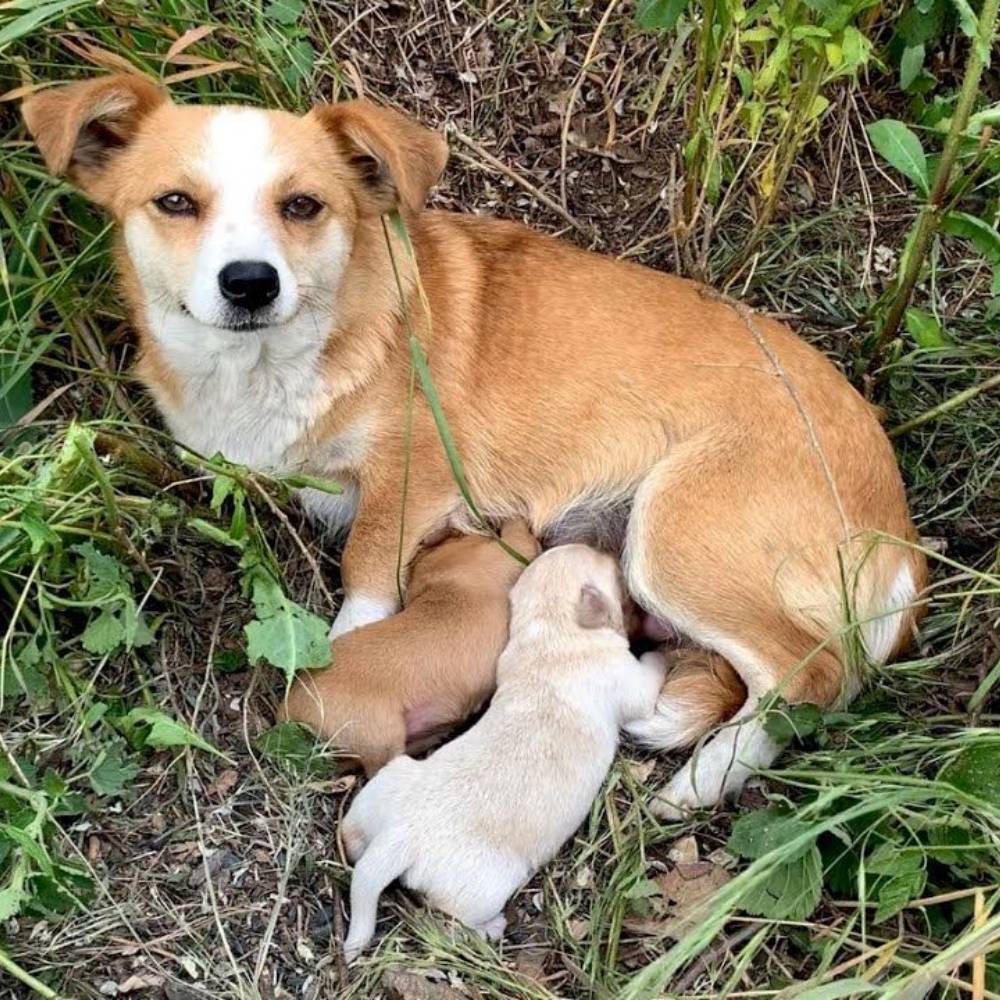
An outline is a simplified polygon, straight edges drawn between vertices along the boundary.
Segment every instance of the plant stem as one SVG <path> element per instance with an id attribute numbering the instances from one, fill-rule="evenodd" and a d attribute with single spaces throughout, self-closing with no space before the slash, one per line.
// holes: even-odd
<path id="1" fill-rule="evenodd" d="M 0 968 L 47 1000 L 59 1000 L 59 994 L 33 976 L 12 960 L 4 951 L 0 948 Z"/>
<path id="2" fill-rule="evenodd" d="M 989 52 L 996 31 L 1000 0 L 984 0 L 978 23 L 977 35 L 971 42 L 962 85 L 942 151 L 929 198 L 920 210 L 906 254 L 904 268 L 893 287 L 872 355 L 873 362 L 878 358 L 888 343 L 894 339 L 921 271 L 932 240 L 939 228 L 952 174 L 973 106 L 979 91 L 979 85 L 984 67 L 983 52 Z"/>
<path id="3" fill-rule="evenodd" d="M 686 236 L 693 225 L 697 191 L 701 181 L 703 154 L 706 143 L 699 124 L 703 104 L 707 106 L 704 93 L 709 64 L 713 48 L 713 32 L 715 17 L 715 0 L 705 0 L 701 30 L 699 34 L 698 59 L 693 86 L 693 97 L 686 129 L 687 136 L 697 137 L 690 161 L 685 168 L 685 180 L 683 192 L 683 220 Z"/>
<path id="4" fill-rule="evenodd" d="M 1000 386 L 1000 372 L 982 382 L 968 388 L 917 416 L 891 429 L 888 433 L 889 438 L 895 438 L 940 416 L 962 405 L 983 392 Z"/>

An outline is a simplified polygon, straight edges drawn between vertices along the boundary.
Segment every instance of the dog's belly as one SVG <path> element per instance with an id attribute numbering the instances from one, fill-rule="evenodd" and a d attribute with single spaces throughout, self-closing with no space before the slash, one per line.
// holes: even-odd
<path id="1" fill-rule="evenodd" d="M 624 546 L 628 524 L 631 513 L 633 491 L 603 497 L 591 496 L 576 499 L 556 514 L 554 518 L 540 528 L 540 540 L 545 548 L 570 543 L 581 543 L 615 554 L 620 554 Z"/>

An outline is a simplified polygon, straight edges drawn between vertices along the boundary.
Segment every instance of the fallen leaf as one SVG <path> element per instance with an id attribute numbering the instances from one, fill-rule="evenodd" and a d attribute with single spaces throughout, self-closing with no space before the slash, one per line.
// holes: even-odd
<path id="1" fill-rule="evenodd" d="M 668 853 L 668 859 L 678 865 L 690 865 L 699 862 L 699 850 L 696 838 L 692 836 L 687 836 L 676 841 Z"/>
<path id="2" fill-rule="evenodd" d="M 382 982 L 388 1000 L 466 1000 L 467 994 L 444 984 L 432 982 L 419 974 L 388 971 L 383 975 Z"/>
<path id="3" fill-rule="evenodd" d="M 146 989 L 161 987 L 165 981 L 165 976 L 149 973 L 139 973 L 131 976 L 123 982 L 118 984 L 118 995 L 126 994 Z"/>
<path id="4" fill-rule="evenodd" d="M 207 791 L 210 794 L 221 798 L 228 794 L 234 787 L 237 783 L 239 779 L 239 773 L 234 769 L 226 769 L 217 776 L 214 781 L 209 784 Z"/>

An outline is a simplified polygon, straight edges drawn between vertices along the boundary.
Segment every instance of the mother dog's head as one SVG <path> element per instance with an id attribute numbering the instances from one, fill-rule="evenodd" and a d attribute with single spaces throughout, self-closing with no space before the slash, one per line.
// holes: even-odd
<path id="1" fill-rule="evenodd" d="M 126 279 L 134 283 L 153 326 L 168 332 L 171 319 L 232 332 L 282 326 L 304 312 L 329 317 L 330 302 L 350 257 L 359 222 L 398 208 L 405 214 L 419 209 L 446 162 L 445 140 L 395 112 L 361 100 L 317 107 L 304 116 L 248 108 L 174 105 L 161 88 L 141 76 L 119 75 L 44 90 L 24 101 L 23 114 L 50 170 L 73 181 L 87 196 L 110 211 L 123 230 Z M 322 332 L 326 323 L 309 324 Z"/>

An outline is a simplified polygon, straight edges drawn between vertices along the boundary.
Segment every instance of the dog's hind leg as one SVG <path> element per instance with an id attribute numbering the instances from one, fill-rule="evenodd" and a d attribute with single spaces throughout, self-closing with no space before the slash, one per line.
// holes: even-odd
<path id="1" fill-rule="evenodd" d="M 845 688 L 854 688 L 843 665 L 847 643 L 843 641 L 844 600 L 839 586 L 846 531 L 839 510 L 806 456 L 783 454 L 761 435 L 738 441 L 694 440 L 679 445 L 643 480 L 636 494 L 623 561 L 629 588 L 642 605 L 730 663 L 746 688 L 746 699 L 733 721 L 704 745 L 661 793 L 653 808 L 672 817 L 687 809 L 713 805 L 739 789 L 751 771 L 770 765 L 779 752 L 757 711 L 759 700 L 773 691 L 789 701 L 833 705 Z M 657 747 L 676 747 L 697 738 L 706 720 L 702 705 L 671 699 L 669 677 L 655 720 L 646 724 L 640 736 Z M 861 497 L 857 520 L 873 516 Z"/>

